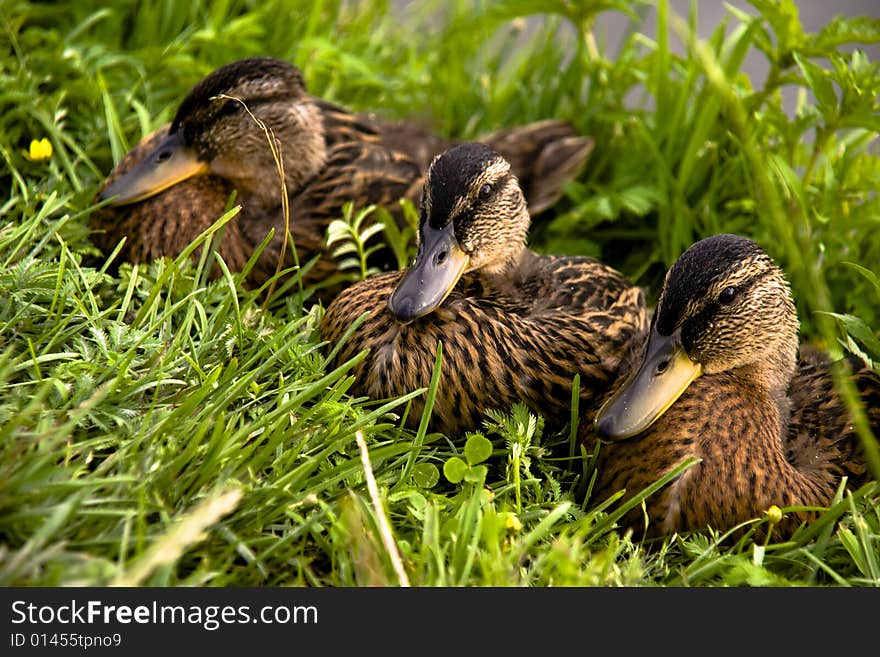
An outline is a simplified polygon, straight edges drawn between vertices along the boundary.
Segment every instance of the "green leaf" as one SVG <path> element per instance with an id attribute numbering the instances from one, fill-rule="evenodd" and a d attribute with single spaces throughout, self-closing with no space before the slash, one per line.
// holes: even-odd
<path id="1" fill-rule="evenodd" d="M 467 469 L 464 475 L 464 480 L 470 483 L 473 483 L 482 486 L 488 473 L 488 468 L 484 465 L 478 465 Z"/>
<path id="2" fill-rule="evenodd" d="M 837 113 L 837 98 L 829 72 L 808 59 L 795 52 L 794 58 L 803 74 L 808 87 L 812 90 L 825 116 L 835 117 Z"/>
<path id="3" fill-rule="evenodd" d="M 327 233 L 328 235 L 326 243 L 329 246 L 338 241 L 349 238 L 351 234 L 349 227 L 342 219 L 335 219 L 328 224 Z"/>
<path id="4" fill-rule="evenodd" d="M 414 466 L 412 472 L 413 480 L 418 487 L 423 488 L 431 488 L 436 485 L 439 479 L 439 471 L 437 467 L 430 463 L 421 463 Z"/>
<path id="5" fill-rule="evenodd" d="M 880 42 L 880 19 L 866 16 L 847 17 L 835 16 L 819 33 L 812 36 L 807 47 L 810 51 L 816 54 L 824 54 L 842 45 L 853 43 L 873 43 Z"/>
<path id="6" fill-rule="evenodd" d="M 427 500 L 423 495 L 416 491 L 409 491 L 407 494 L 407 498 L 411 506 L 415 509 L 420 512 L 424 511 L 427 504 Z"/>
<path id="7" fill-rule="evenodd" d="M 375 216 L 384 228 L 384 240 L 394 253 L 398 269 L 405 269 L 416 254 L 416 240 L 418 221 L 418 211 L 409 199 L 400 199 L 399 204 L 403 213 L 404 223 L 403 227 L 399 227 L 395 218 L 383 207 L 377 207 Z"/>
<path id="8" fill-rule="evenodd" d="M 789 53 L 802 45 L 806 41 L 800 21 L 797 4 L 792 0 L 749 0 L 751 4 L 757 8 L 770 25 L 776 37 L 777 46 L 777 57 L 783 58 Z"/>
<path id="9" fill-rule="evenodd" d="M 854 338 L 865 346 L 873 357 L 880 357 L 880 340 L 866 323 L 861 319 L 852 315 L 835 313 L 827 313 L 831 316 L 838 320 L 842 330 L 848 335 Z"/>
<path id="10" fill-rule="evenodd" d="M 662 202 L 663 198 L 661 191 L 655 187 L 644 185 L 636 185 L 631 187 L 624 189 L 619 192 L 619 198 L 621 203 L 624 208 L 638 216 L 643 216 L 656 207 L 658 203 Z"/>
<path id="11" fill-rule="evenodd" d="M 776 154 L 769 154 L 766 161 L 769 165 L 769 172 L 774 173 L 778 180 L 782 185 L 785 192 L 788 197 L 793 197 L 797 200 L 801 207 L 807 207 L 807 203 L 802 179 L 784 158 Z"/>
<path id="12" fill-rule="evenodd" d="M 843 128 L 862 128 L 876 132 L 880 132 L 880 116 L 867 112 L 857 113 L 842 118 L 839 125 Z"/>
<path id="13" fill-rule="evenodd" d="M 850 266 L 867 279 L 875 288 L 879 295 L 880 293 L 880 278 L 872 271 L 863 266 L 853 262 L 844 262 L 843 264 Z"/>
<path id="14" fill-rule="evenodd" d="M 490 441 L 481 434 L 476 433 L 469 436 L 464 447 L 464 451 L 468 464 L 473 466 L 486 460 L 491 456 L 492 450 L 492 445 Z"/>
<path id="15" fill-rule="evenodd" d="M 360 234 L 360 239 L 362 242 L 366 242 L 375 235 L 381 233 L 384 229 L 383 223 L 376 223 L 369 226 L 363 230 Z"/>
<path id="16" fill-rule="evenodd" d="M 462 481 L 468 469 L 467 465 L 461 458 L 453 456 L 443 465 L 443 471 L 444 475 L 449 482 L 454 484 Z"/>

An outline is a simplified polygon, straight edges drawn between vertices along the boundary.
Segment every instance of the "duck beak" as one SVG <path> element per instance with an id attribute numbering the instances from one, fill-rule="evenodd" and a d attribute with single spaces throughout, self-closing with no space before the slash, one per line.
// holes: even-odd
<path id="1" fill-rule="evenodd" d="M 644 431 L 664 413 L 702 372 L 702 366 L 689 358 L 682 344 L 679 329 L 669 336 L 662 336 L 654 329 L 651 333 L 644 358 L 634 376 L 628 380 L 618 392 L 604 404 L 597 415 L 595 422 L 596 429 L 602 437 L 613 440 L 625 439 Z"/>
<path id="2" fill-rule="evenodd" d="M 397 319 L 404 323 L 408 323 L 431 312 L 439 307 L 454 287 L 468 266 L 469 256 L 462 251 L 455 236 L 453 221 L 439 229 L 433 228 L 426 223 L 422 227 L 419 253 L 414 263 L 404 275 L 388 300 L 388 308 Z"/>
<path id="3" fill-rule="evenodd" d="M 123 205 L 137 202 L 155 195 L 181 181 L 196 175 L 208 172 L 208 164 L 198 159 L 194 151 L 183 143 L 182 130 L 169 135 L 159 143 L 157 147 L 131 170 L 105 188 L 98 197 L 100 201 L 112 199 L 111 206 Z"/>

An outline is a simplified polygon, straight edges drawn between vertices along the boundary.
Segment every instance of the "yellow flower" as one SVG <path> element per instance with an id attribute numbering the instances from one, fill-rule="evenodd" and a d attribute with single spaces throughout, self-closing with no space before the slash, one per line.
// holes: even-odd
<path id="1" fill-rule="evenodd" d="M 510 513 L 505 520 L 505 527 L 509 530 L 516 532 L 522 529 L 522 524 L 518 517 L 514 514 Z"/>
<path id="2" fill-rule="evenodd" d="M 782 519 L 783 515 L 781 509 L 776 505 L 771 505 L 766 512 L 768 520 L 771 524 L 775 524 L 779 523 Z"/>
<path id="3" fill-rule="evenodd" d="M 30 143 L 29 151 L 25 155 L 26 158 L 32 161 L 42 161 L 51 158 L 53 151 L 52 145 L 48 138 L 43 138 L 39 140 L 34 139 Z"/>

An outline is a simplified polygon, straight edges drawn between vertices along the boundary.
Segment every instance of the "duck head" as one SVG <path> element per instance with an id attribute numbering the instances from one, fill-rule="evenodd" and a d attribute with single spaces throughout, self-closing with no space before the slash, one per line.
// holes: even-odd
<path id="1" fill-rule="evenodd" d="M 423 189 L 419 225 L 419 244 L 417 257 L 388 298 L 389 311 L 401 322 L 408 323 L 433 311 L 440 306 L 464 274 L 476 271 L 500 274 L 516 264 L 524 251 L 530 219 L 525 199 L 517 179 L 510 171 L 510 164 L 498 153 L 481 143 L 463 143 L 437 156 L 430 165 Z"/>
<path id="2" fill-rule="evenodd" d="M 196 85 L 181 103 L 166 138 L 133 169 L 110 185 L 101 193 L 100 200 L 112 199 L 110 205 L 122 205 L 141 201 L 189 177 L 210 173 L 230 181 L 241 194 L 262 198 L 277 198 L 280 189 L 276 159 L 261 122 L 274 136 L 283 165 L 288 193 L 294 193 L 322 166 L 327 156 L 320 113 L 307 93 L 301 72 L 287 62 L 269 57 L 260 57 L 237 61 L 219 68 Z"/>
<path id="3" fill-rule="evenodd" d="M 597 432 L 607 439 L 624 439 L 644 431 L 664 414 L 697 377 L 725 372 L 737 378 L 746 386 L 762 391 L 781 404 L 796 364 L 799 323 L 789 287 L 782 272 L 755 242 L 737 235 L 723 234 L 701 240 L 685 251 L 668 272 L 652 323 L 647 346 L 634 374 L 600 410 L 595 421 Z"/>

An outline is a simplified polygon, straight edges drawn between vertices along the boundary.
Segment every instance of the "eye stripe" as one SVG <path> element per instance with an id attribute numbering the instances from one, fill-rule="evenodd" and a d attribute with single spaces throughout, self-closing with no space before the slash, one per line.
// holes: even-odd
<path id="1" fill-rule="evenodd" d="M 718 313 L 728 308 L 728 304 L 721 301 L 720 296 L 699 305 L 696 300 L 691 302 L 695 304 L 681 318 L 680 323 L 682 330 L 682 339 L 686 349 L 690 349 L 696 336 L 706 331 L 706 326 L 713 321 Z M 734 298 L 748 295 L 751 289 L 759 284 L 767 278 L 773 278 L 774 272 L 768 269 L 741 281 L 735 286 L 726 285 L 721 291 L 734 287 L 736 291 Z M 707 291 L 707 296 L 712 293 Z"/>
<path id="2" fill-rule="evenodd" d="M 228 100 L 220 109 L 218 113 L 219 115 L 224 116 L 232 115 L 238 113 L 242 108 L 242 104 L 235 100 Z"/>

